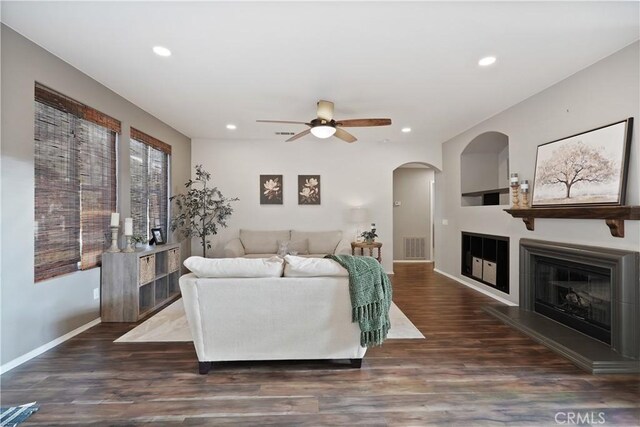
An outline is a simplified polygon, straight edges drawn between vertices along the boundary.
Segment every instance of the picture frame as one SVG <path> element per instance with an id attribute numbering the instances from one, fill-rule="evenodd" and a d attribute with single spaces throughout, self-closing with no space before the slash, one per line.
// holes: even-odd
<path id="1" fill-rule="evenodd" d="M 152 240 L 155 245 L 162 245 L 166 243 L 165 235 L 163 229 L 160 227 L 153 227 L 155 228 L 151 228 Z"/>
<path id="2" fill-rule="evenodd" d="M 260 205 L 283 205 L 283 175 L 260 175 L 259 192 L 260 190 Z"/>
<path id="3" fill-rule="evenodd" d="M 583 206 L 594 206 L 621 205 L 625 203 L 630 150 L 633 126 L 633 117 L 537 146 L 534 181 L 532 192 L 532 207 Z"/>
<path id="4" fill-rule="evenodd" d="M 298 175 L 298 205 L 321 205 L 321 175 Z"/>

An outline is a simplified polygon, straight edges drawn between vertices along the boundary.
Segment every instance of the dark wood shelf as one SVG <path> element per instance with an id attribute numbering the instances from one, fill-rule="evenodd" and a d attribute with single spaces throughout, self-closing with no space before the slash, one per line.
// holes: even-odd
<path id="1" fill-rule="evenodd" d="M 504 187 L 506 188 L 499 188 L 495 189 L 478 191 L 472 192 L 462 193 L 461 196 L 464 197 L 474 197 L 481 196 L 485 194 L 494 193 L 505 194 L 509 193 L 509 187 Z"/>
<path id="2" fill-rule="evenodd" d="M 582 207 L 551 207 L 508 209 L 503 209 L 515 218 L 521 218 L 525 224 L 527 229 L 534 231 L 534 218 L 553 218 L 576 219 L 604 219 L 613 237 L 624 237 L 624 220 L 640 220 L 640 206 L 584 206 Z"/>

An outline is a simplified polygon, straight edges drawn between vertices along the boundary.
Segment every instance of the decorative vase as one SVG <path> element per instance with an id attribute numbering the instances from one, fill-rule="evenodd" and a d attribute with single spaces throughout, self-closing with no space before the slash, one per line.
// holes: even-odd
<path id="1" fill-rule="evenodd" d="M 371 244 L 374 243 L 374 239 L 372 238 L 367 238 L 369 239 L 365 239 L 365 243 L 367 244 Z"/>

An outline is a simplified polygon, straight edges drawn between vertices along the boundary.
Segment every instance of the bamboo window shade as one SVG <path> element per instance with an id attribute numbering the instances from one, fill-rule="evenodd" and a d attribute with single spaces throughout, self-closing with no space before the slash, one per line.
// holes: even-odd
<path id="1" fill-rule="evenodd" d="M 34 141 L 35 173 L 35 260 L 34 277 L 36 282 L 82 269 L 88 269 L 100 265 L 101 255 L 109 241 L 110 214 L 116 210 L 116 147 L 117 135 L 121 127 L 119 121 L 41 85 L 36 83 L 35 90 Z"/>
<path id="2" fill-rule="evenodd" d="M 131 215 L 133 219 L 133 234 L 145 236 L 150 239 L 150 229 L 157 226 L 162 227 L 166 234 L 168 218 L 168 180 L 169 158 L 171 151 L 171 146 L 134 128 L 131 128 L 130 155 L 131 199 Z"/>

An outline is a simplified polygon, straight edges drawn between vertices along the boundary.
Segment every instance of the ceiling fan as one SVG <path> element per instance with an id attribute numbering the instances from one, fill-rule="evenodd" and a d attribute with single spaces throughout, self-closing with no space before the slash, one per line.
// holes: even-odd
<path id="1" fill-rule="evenodd" d="M 334 108 L 334 103 L 329 101 L 320 100 L 317 104 L 317 117 L 309 122 L 287 121 L 265 120 L 257 120 L 257 122 L 270 123 L 303 124 L 309 126 L 309 129 L 301 131 L 285 141 L 288 142 L 298 139 L 310 133 L 317 137 L 322 139 L 334 136 L 349 143 L 355 142 L 358 139 L 343 129 L 343 127 L 361 127 L 386 126 L 391 124 L 391 119 L 385 118 L 352 119 L 346 120 L 334 120 L 333 116 Z"/>

